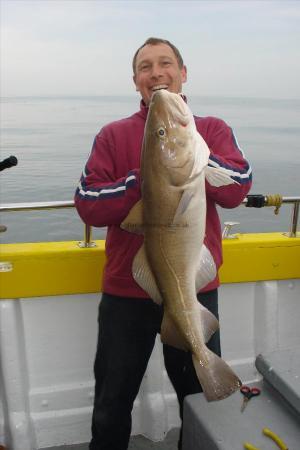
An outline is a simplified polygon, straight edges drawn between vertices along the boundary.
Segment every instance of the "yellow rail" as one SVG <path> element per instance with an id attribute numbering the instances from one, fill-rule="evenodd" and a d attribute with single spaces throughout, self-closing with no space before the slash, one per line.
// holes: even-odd
<path id="1" fill-rule="evenodd" d="M 60 295 L 101 292 L 103 267 L 105 263 L 104 240 L 96 241 L 97 247 L 80 249 L 75 241 L 61 242 L 4 244 L 0 245 L 0 299 L 8 299 Z M 237 239 L 223 240 L 224 263 L 220 271 L 221 283 L 235 283 L 266 280 L 300 278 L 300 238 L 288 238 L 280 233 L 262 233 L 258 234 L 237 234 Z"/>

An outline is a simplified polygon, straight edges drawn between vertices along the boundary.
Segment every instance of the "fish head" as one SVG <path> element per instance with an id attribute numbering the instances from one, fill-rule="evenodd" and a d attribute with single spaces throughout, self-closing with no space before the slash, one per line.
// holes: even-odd
<path id="1" fill-rule="evenodd" d="M 203 140 L 197 131 L 192 113 L 180 94 L 172 93 L 166 90 L 162 89 L 155 92 L 151 98 L 144 136 L 144 140 L 143 155 L 148 164 L 155 165 L 158 171 L 164 170 L 164 173 L 168 173 L 171 184 L 179 185 L 184 183 L 189 179 L 202 171 L 207 164 L 209 152 L 208 148 L 200 148 Z M 203 158 L 198 159 L 201 153 Z"/>

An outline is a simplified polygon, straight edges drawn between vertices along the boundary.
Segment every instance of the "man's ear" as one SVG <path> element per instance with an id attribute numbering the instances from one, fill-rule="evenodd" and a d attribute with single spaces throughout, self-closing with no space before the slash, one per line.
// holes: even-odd
<path id="1" fill-rule="evenodd" d="M 136 91 L 139 91 L 139 89 L 136 83 L 136 75 L 133 75 L 133 81 L 136 87 Z"/>
<path id="2" fill-rule="evenodd" d="M 184 64 L 181 70 L 182 79 L 182 83 L 185 83 L 187 80 L 187 68 Z"/>

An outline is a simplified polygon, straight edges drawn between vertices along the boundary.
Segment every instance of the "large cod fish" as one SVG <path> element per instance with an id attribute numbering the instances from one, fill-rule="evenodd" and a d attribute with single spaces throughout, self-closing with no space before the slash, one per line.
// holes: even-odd
<path id="1" fill-rule="evenodd" d="M 231 394 L 240 387 L 241 383 L 230 367 L 219 357 L 209 350 L 205 344 L 219 326 L 218 319 L 198 302 L 196 293 L 216 277 L 216 269 L 214 261 L 208 249 L 203 245 L 206 222 L 206 203 L 205 178 L 214 186 L 230 184 L 234 182 L 224 169 L 216 169 L 208 167 L 209 150 L 204 140 L 197 131 L 191 111 L 180 95 L 163 90 L 159 90 L 152 96 L 145 128 L 141 160 L 142 199 L 134 206 L 121 226 L 124 230 L 144 235 L 144 242 L 134 259 L 132 271 L 134 279 L 150 296 L 156 302 L 165 306 L 161 330 L 161 341 L 169 345 L 191 352 L 194 366 L 204 393 L 208 401 L 223 399 Z"/>

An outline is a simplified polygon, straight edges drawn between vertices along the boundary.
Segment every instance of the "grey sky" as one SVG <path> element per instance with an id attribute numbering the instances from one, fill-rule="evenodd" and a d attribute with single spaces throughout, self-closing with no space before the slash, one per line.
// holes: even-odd
<path id="1" fill-rule="evenodd" d="M 24 0 L 1 0 L 1 96 L 26 95 L 88 95 L 133 94 L 135 89 L 132 80 L 131 60 L 136 49 L 150 36 L 162 37 L 170 40 L 180 49 L 188 69 L 188 81 L 184 88 L 186 94 L 286 98 L 300 98 L 300 1 L 262 1 L 225 0 L 221 1 L 163 1 L 42 0 L 30 1 Z"/>

